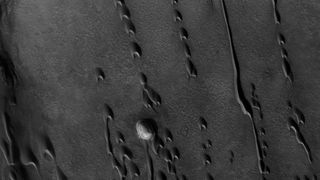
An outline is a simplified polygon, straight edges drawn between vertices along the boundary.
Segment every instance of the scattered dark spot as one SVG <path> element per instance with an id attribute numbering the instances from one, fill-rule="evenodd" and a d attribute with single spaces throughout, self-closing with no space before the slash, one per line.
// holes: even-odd
<path id="1" fill-rule="evenodd" d="M 156 180 L 167 180 L 167 178 L 164 172 L 160 170 L 159 170 L 156 177 L 157 177 Z"/>
<path id="2" fill-rule="evenodd" d="M 115 138 L 117 143 L 120 144 L 120 143 L 124 143 L 125 141 L 124 135 L 119 131 L 117 131 L 115 136 L 117 137 Z"/>
<path id="3" fill-rule="evenodd" d="M 281 17 L 277 9 L 275 12 L 275 22 L 276 24 L 280 24 L 281 22 Z"/>
<path id="4" fill-rule="evenodd" d="M 125 1 L 123 0 L 114 0 L 116 1 L 115 4 L 120 6 L 125 5 Z"/>
<path id="5" fill-rule="evenodd" d="M 141 85 L 143 86 L 147 85 L 147 81 L 148 83 L 146 75 L 142 72 L 139 73 L 140 81 Z"/>
<path id="6" fill-rule="evenodd" d="M 131 36 L 135 35 L 136 31 L 136 29 L 133 23 L 130 19 L 124 19 L 123 23 L 124 21 L 125 31 L 125 32 Z"/>
<path id="7" fill-rule="evenodd" d="M 205 153 L 204 152 L 203 157 L 204 165 L 210 165 L 212 163 L 210 155 L 209 155 Z"/>
<path id="8" fill-rule="evenodd" d="M 206 180 L 214 180 L 213 176 L 209 173 L 207 173 L 206 176 Z"/>
<path id="9" fill-rule="evenodd" d="M 262 171 L 261 174 L 269 174 L 270 172 L 270 170 L 268 166 L 266 166 L 263 160 L 261 160 L 259 161 L 260 165 Z"/>
<path id="10" fill-rule="evenodd" d="M 294 114 L 296 117 L 298 121 L 299 126 L 300 124 L 304 124 L 305 122 L 305 117 L 301 110 L 295 107 L 293 109 Z"/>
<path id="11" fill-rule="evenodd" d="M 172 162 L 173 159 L 171 154 L 169 150 L 165 148 L 164 148 L 160 150 L 160 157 L 163 158 L 164 161 L 168 162 Z"/>
<path id="12" fill-rule="evenodd" d="M 139 58 L 141 57 L 142 53 L 141 47 L 137 44 L 139 43 L 133 42 L 130 43 L 131 54 L 134 59 Z"/>
<path id="13" fill-rule="evenodd" d="M 152 142 L 151 147 L 154 153 L 157 155 L 159 154 L 159 150 L 163 148 L 164 147 L 164 143 L 161 138 L 157 135 L 156 134 Z"/>
<path id="14" fill-rule="evenodd" d="M 0 54 L 0 67 L 2 71 L 2 73 L 4 77 L 5 82 L 7 86 L 14 87 L 16 83 L 17 79 L 17 75 L 16 72 L 15 67 L 9 54 L 7 50 L 6 51 L 2 42 L 1 43 L 1 47 L 2 51 Z"/>
<path id="15" fill-rule="evenodd" d="M 17 101 L 16 94 L 15 95 L 14 90 L 12 90 L 10 94 L 9 92 L 10 96 L 9 94 L 9 98 L 8 102 L 9 100 L 9 105 L 12 106 L 13 106 L 17 105 Z"/>
<path id="16" fill-rule="evenodd" d="M 262 141 L 262 148 L 264 149 L 268 149 L 268 145 L 266 141 Z"/>
<path id="17" fill-rule="evenodd" d="M 47 150 L 47 154 L 48 152 L 53 159 L 54 159 L 56 158 L 55 151 L 54 147 L 48 135 L 46 133 L 43 137 L 44 142 L 45 150 Z"/>
<path id="18" fill-rule="evenodd" d="M 180 32 L 179 32 L 181 40 L 185 40 L 189 38 L 189 36 L 187 30 L 183 27 L 181 27 L 180 30 Z"/>
<path id="19" fill-rule="evenodd" d="M 176 9 L 174 9 L 174 20 L 177 22 L 181 22 L 183 19 L 181 13 Z"/>
<path id="20" fill-rule="evenodd" d="M 34 164 L 37 170 L 39 170 L 39 163 L 38 159 L 31 148 L 32 147 L 27 146 L 29 147 L 26 147 L 25 154 L 27 163 L 26 161 L 25 164 L 31 163 L 35 163 Z"/>
<path id="21" fill-rule="evenodd" d="M 185 42 L 183 42 L 184 50 L 185 54 L 188 59 L 191 57 L 191 51 L 189 45 Z"/>
<path id="22" fill-rule="evenodd" d="M 144 88 L 142 92 L 143 103 L 146 108 L 153 108 L 153 103 L 148 94 L 148 93 Z"/>
<path id="23" fill-rule="evenodd" d="M 117 170 L 118 173 L 120 178 L 126 177 L 127 173 L 125 166 L 122 166 L 116 158 L 117 157 L 112 156 L 112 164 L 113 168 Z"/>
<path id="24" fill-rule="evenodd" d="M 206 130 L 207 128 L 207 123 L 205 119 L 203 118 L 205 117 L 200 117 L 199 120 L 199 126 L 200 130 Z"/>
<path id="25" fill-rule="evenodd" d="M 11 118 L 7 112 L 4 112 L 4 119 L 3 124 L 4 122 L 4 128 L 5 132 L 8 137 L 8 138 L 10 141 L 14 139 L 14 127 L 12 123 L 13 123 L 11 119 Z"/>
<path id="26" fill-rule="evenodd" d="M 176 169 L 175 165 L 171 162 L 168 161 L 167 164 L 167 169 L 168 173 L 172 174 L 176 174 Z"/>
<path id="27" fill-rule="evenodd" d="M 197 77 L 197 70 L 195 66 L 191 60 L 187 58 L 186 61 L 186 68 L 188 75 L 188 77 L 193 77 L 193 78 Z"/>
<path id="28" fill-rule="evenodd" d="M 283 59 L 283 62 L 282 66 L 283 72 L 286 78 L 288 78 L 290 82 L 293 82 L 293 75 L 289 62 L 285 59 Z"/>
<path id="29" fill-rule="evenodd" d="M 281 57 L 284 58 L 288 58 L 288 54 L 286 49 L 283 47 L 281 47 Z"/>
<path id="30" fill-rule="evenodd" d="M 164 138 L 166 142 L 172 142 L 173 140 L 173 136 L 170 130 L 166 128 L 165 127 L 164 134 Z"/>
<path id="31" fill-rule="evenodd" d="M 161 105 L 162 101 L 160 95 L 152 88 L 148 86 L 146 86 L 145 89 L 150 99 L 153 103 L 153 104 L 158 106 Z"/>
<path id="32" fill-rule="evenodd" d="M 316 174 L 313 174 L 313 180 L 317 180 L 318 179 Z"/>
<path id="33" fill-rule="evenodd" d="M 121 145 L 119 151 L 120 155 L 124 158 L 129 159 L 127 160 L 132 160 L 133 156 L 133 154 L 129 148 L 127 146 Z"/>
<path id="34" fill-rule="evenodd" d="M 125 19 L 123 18 L 130 19 L 130 15 L 131 17 L 130 12 L 129 10 L 125 4 L 120 5 L 122 6 L 118 5 L 119 13 L 121 20 Z"/>
<path id="35" fill-rule="evenodd" d="M 278 42 L 280 46 L 284 45 L 286 43 L 285 38 L 283 35 L 284 34 L 279 33 L 278 36 Z"/>
<path id="36" fill-rule="evenodd" d="M 104 104 L 105 116 L 106 120 L 107 119 L 113 120 L 114 118 L 114 114 L 112 109 L 108 104 Z"/>
<path id="37" fill-rule="evenodd" d="M 256 98 L 251 98 L 253 108 L 255 108 L 259 110 L 261 109 L 261 106 L 259 102 Z"/>
<path id="38" fill-rule="evenodd" d="M 0 147 L 3 152 L 4 157 L 9 161 L 10 155 L 9 143 L 3 139 L 1 141 L 1 146 Z"/>
<path id="39" fill-rule="evenodd" d="M 266 135 L 264 134 L 266 133 L 264 128 L 260 128 L 259 133 L 260 136 Z"/>
<path id="40" fill-rule="evenodd" d="M 111 109 L 108 105 L 105 104 L 105 108 L 107 113 L 106 112 L 106 117 L 108 117 L 104 119 L 105 127 L 105 139 L 107 147 L 107 154 L 111 156 L 113 156 L 113 146 L 110 139 L 110 132 L 109 123 L 109 119 L 114 119 L 110 117 L 113 117 L 113 113 Z"/>
<path id="41" fill-rule="evenodd" d="M 207 148 L 206 144 L 204 143 L 202 143 L 201 146 L 203 150 L 206 150 Z"/>
<path id="42" fill-rule="evenodd" d="M 140 176 L 140 171 L 138 167 L 134 162 L 130 161 L 129 162 L 129 166 L 128 164 L 129 168 L 129 171 L 131 175 L 131 178 Z"/>
<path id="43" fill-rule="evenodd" d="M 181 180 L 188 180 L 186 175 L 181 175 Z"/>
<path id="44" fill-rule="evenodd" d="M 206 148 L 211 148 L 212 146 L 212 141 L 208 139 L 206 144 Z"/>
<path id="45" fill-rule="evenodd" d="M 234 152 L 232 151 L 230 151 L 230 160 L 229 158 L 230 163 L 233 163 L 234 161 Z"/>
<path id="46" fill-rule="evenodd" d="M 267 155 L 265 148 L 264 150 L 263 148 L 262 153 L 263 158 L 265 158 Z"/>
<path id="47" fill-rule="evenodd" d="M 103 70 L 102 69 L 102 68 L 97 67 L 96 70 L 97 76 L 97 80 L 100 81 L 104 80 L 105 78 L 105 74 Z"/>
<path id="48" fill-rule="evenodd" d="M 172 155 L 173 159 L 178 159 L 176 160 L 180 159 L 180 153 L 177 147 L 173 147 L 172 150 Z"/>
<path id="49" fill-rule="evenodd" d="M 16 172 L 14 168 L 9 168 L 9 173 L 8 174 L 9 180 L 18 180 L 17 172 Z"/>
<path id="50" fill-rule="evenodd" d="M 290 100 L 288 100 L 287 103 L 288 106 L 291 110 L 293 108 L 292 104 Z"/>
<path id="51" fill-rule="evenodd" d="M 66 176 L 59 166 L 57 166 L 57 176 L 58 180 L 68 180 L 67 176 Z"/>

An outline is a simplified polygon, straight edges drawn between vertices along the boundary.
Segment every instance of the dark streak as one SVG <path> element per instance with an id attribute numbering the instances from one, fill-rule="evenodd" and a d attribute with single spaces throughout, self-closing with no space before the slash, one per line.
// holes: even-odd
<path id="1" fill-rule="evenodd" d="M 292 84 L 294 79 L 293 76 L 292 70 L 291 69 L 290 64 L 288 60 L 288 54 L 286 49 L 284 46 L 286 42 L 284 35 L 280 32 L 279 31 L 277 38 L 278 43 L 281 49 L 281 56 L 283 60 L 282 65 L 282 67 L 284 75 L 290 82 Z M 271 0 L 272 2 L 274 13 L 274 19 L 276 26 L 277 24 L 279 25 L 275 27 L 277 28 L 281 23 L 281 17 L 277 7 L 277 0 Z"/>
<path id="2" fill-rule="evenodd" d="M 122 166 L 119 161 L 118 161 L 116 157 L 112 156 L 112 163 L 113 169 L 117 170 L 119 176 L 121 180 L 125 179 L 126 173 L 126 171 L 125 166 Z"/>
<path id="3" fill-rule="evenodd" d="M 147 143 L 149 142 L 144 142 L 146 143 L 146 148 L 144 149 L 146 149 L 147 165 L 149 173 L 149 180 L 154 180 L 154 170 L 152 158 L 149 152 L 149 148 L 148 147 L 149 145 Z"/>
<path id="4" fill-rule="evenodd" d="M 105 132 L 105 138 L 107 145 L 107 154 L 112 156 L 113 155 L 113 151 L 111 142 L 110 137 L 109 121 L 109 118 L 105 118 L 107 119 L 104 119 L 105 123 L 105 129 L 106 127 Z"/>
<path id="5" fill-rule="evenodd" d="M 286 78 L 292 83 L 294 79 L 292 78 L 294 78 L 293 75 L 289 62 L 286 58 L 283 58 L 283 62 L 282 66 L 283 72 Z"/>
<path id="6" fill-rule="evenodd" d="M 192 61 L 191 60 L 187 58 L 186 61 L 186 65 L 187 75 L 188 79 L 197 77 L 198 73 L 196 68 Z"/>
<path id="7" fill-rule="evenodd" d="M 68 180 L 67 176 L 66 176 L 59 166 L 56 167 L 57 171 L 57 176 L 58 180 Z"/>
<path id="8" fill-rule="evenodd" d="M 233 40 L 233 38 L 230 26 L 229 21 L 227 10 L 224 0 L 221 0 L 222 8 L 228 35 L 231 54 L 232 64 L 233 62 L 234 76 L 234 81 L 235 93 L 237 101 L 241 108 L 243 113 L 246 115 L 248 115 L 251 120 L 252 128 L 254 136 L 256 148 L 259 170 L 261 174 L 265 172 L 263 168 L 262 169 L 263 159 L 261 155 L 261 149 L 258 136 L 257 135 L 257 129 L 253 119 L 252 108 L 249 102 L 245 97 L 243 90 L 241 86 L 240 73 L 239 64 L 235 50 Z"/>
<path id="9" fill-rule="evenodd" d="M 9 147 L 9 143 L 7 142 L 3 139 L 2 139 L 0 148 L 7 163 L 8 165 L 9 163 L 10 152 Z"/>
<path id="10" fill-rule="evenodd" d="M 274 20 L 276 24 L 280 24 L 281 23 L 281 19 L 277 6 L 277 0 L 272 0 L 273 7 L 274 13 Z"/>
<path id="11" fill-rule="evenodd" d="M 222 6 L 228 35 L 232 61 L 234 69 L 234 83 L 236 98 L 244 114 L 248 115 L 251 119 L 252 113 L 252 109 L 249 102 L 248 101 L 245 97 L 243 90 L 241 86 L 240 71 L 238 59 L 235 50 L 233 40 L 233 38 L 230 26 L 229 21 L 227 10 L 225 5 L 224 0 L 221 0 L 223 7 Z"/>
<path id="12" fill-rule="evenodd" d="M 1 48 L 2 52 L 0 54 L 0 67 L 2 68 L 2 72 L 4 77 L 4 79 L 6 83 L 9 87 L 14 87 L 16 84 L 17 79 L 17 75 L 15 69 L 15 67 L 9 54 L 5 48 L 3 44 L 3 42 L 1 42 Z"/>
<path id="13" fill-rule="evenodd" d="M 290 117 L 288 120 L 289 129 L 293 130 L 295 134 L 297 142 L 302 145 L 304 149 L 310 163 L 312 163 L 313 159 L 312 157 L 310 148 L 307 143 L 300 130 L 298 125 L 294 119 Z"/>

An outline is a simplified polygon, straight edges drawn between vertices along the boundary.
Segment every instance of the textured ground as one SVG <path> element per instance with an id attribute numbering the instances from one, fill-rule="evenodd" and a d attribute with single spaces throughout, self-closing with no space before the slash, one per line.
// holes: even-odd
<path id="1" fill-rule="evenodd" d="M 149 180 L 289 180 L 316 180 L 320 175 L 320 61 L 320 1 L 283 0 L 123 0 L 1 0 L 0 51 L 0 63 L 2 70 L 0 85 L 0 111 L 1 115 L 0 136 L 0 180 L 116 180 L 120 179 Z M 157 125 L 153 140 L 145 141 L 138 138 L 135 124 L 142 119 Z"/>

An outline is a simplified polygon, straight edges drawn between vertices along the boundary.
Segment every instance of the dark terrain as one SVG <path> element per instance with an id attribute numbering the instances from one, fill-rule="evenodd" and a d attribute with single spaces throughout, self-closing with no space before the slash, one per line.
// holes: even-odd
<path id="1" fill-rule="evenodd" d="M 320 176 L 320 2 L 315 0 L 78 0 L 0 0 L 0 65 L 1 69 L 0 88 L 0 180 L 196 180 L 317 180 Z M 147 140 L 139 139 L 136 128 L 136 122 L 142 122 L 150 131 L 153 139 Z"/>

